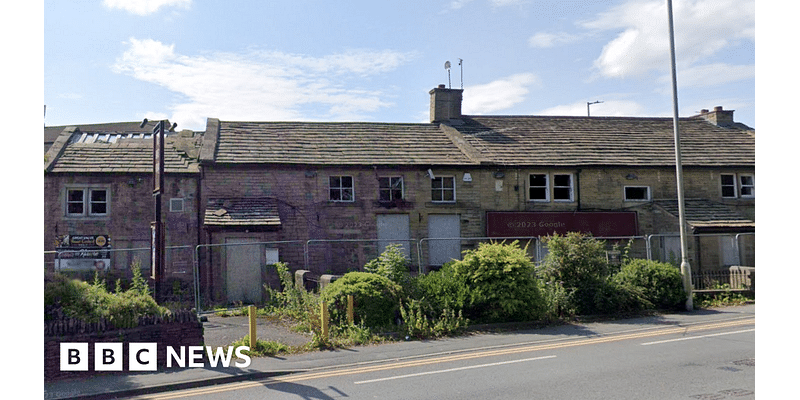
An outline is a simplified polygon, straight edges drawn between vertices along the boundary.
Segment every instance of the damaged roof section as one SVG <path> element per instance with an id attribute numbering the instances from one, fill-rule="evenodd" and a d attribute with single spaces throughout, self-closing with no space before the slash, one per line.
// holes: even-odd
<path id="1" fill-rule="evenodd" d="M 276 200 L 271 198 L 218 198 L 214 199 L 209 199 L 205 211 L 203 224 L 207 226 L 226 227 L 241 227 L 245 226 L 262 227 L 279 227 L 281 224 Z"/>
<path id="2" fill-rule="evenodd" d="M 755 232 L 755 222 L 743 216 L 726 205 L 703 199 L 685 199 L 685 215 L 686 221 L 693 229 L 694 233 L 715 233 L 738 232 Z M 654 204 L 675 217 L 678 218 L 679 213 L 677 200 L 655 200 Z"/>
<path id="3" fill-rule="evenodd" d="M 45 171 L 53 173 L 151 173 L 153 169 L 153 142 L 152 125 L 139 128 L 139 123 L 113 123 L 64 128 L 45 155 Z M 202 133 L 185 130 L 178 133 L 170 133 L 166 135 L 165 142 L 164 160 L 166 173 L 199 173 L 198 157 L 202 138 Z"/>

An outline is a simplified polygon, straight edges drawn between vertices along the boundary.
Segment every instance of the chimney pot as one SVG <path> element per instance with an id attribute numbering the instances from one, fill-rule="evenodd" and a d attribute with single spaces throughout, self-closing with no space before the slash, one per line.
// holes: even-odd
<path id="1" fill-rule="evenodd" d="M 442 89 L 446 88 L 445 84 L 440 84 L 439 83 L 438 88 Z"/>
<path id="2" fill-rule="evenodd" d="M 723 107 L 721 106 L 716 106 L 715 108 L 714 106 L 714 111 L 716 112 L 723 111 Z"/>

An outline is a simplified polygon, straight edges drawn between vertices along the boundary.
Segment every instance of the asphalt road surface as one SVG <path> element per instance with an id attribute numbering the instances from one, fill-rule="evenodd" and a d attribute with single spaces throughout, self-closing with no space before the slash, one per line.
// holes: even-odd
<path id="1" fill-rule="evenodd" d="M 755 314 L 726 320 L 704 320 L 681 326 L 640 327 L 632 325 L 607 333 L 566 337 L 536 335 L 529 341 L 491 346 L 485 340 L 477 347 L 464 351 L 325 369 L 265 379 L 154 395 L 147 398 L 166 399 L 189 398 L 219 399 L 567 399 L 755 399 Z"/>

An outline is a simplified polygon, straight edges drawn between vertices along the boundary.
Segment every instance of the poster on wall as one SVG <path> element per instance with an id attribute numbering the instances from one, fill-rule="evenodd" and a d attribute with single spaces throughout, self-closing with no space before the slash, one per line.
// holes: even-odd
<path id="1" fill-rule="evenodd" d="M 61 235 L 57 237 L 55 267 L 56 271 L 105 271 L 110 268 L 111 256 L 111 239 L 109 235 Z"/>

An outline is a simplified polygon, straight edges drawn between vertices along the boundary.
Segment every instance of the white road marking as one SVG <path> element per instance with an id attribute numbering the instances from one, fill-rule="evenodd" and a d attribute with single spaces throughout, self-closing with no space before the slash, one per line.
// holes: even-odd
<path id="1" fill-rule="evenodd" d="M 729 332 L 725 332 L 721 333 L 704 335 L 698 336 L 686 337 L 673 339 L 658 341 L 644 343 L 640 344 L 644 346 L 651 345 L 660 344 L 672 342 L 688 340 L 704 338 L 727 335 L 743 333 L 755 331 L 755 328 L 751 329 Z"/>
<path id="2" fill-rule="evenodd" d="M 547 356 L 500 362 L 470 366 L 433 371 L 402 375 L 355 382 L 353 384 L 362 384 L 399 379 L 428 375 L 451 372 L 487 367 L 503 365 L 515 363 L 547 359 L 554 358 L 557 356 L 553 355 L 551 356 Z"/>

